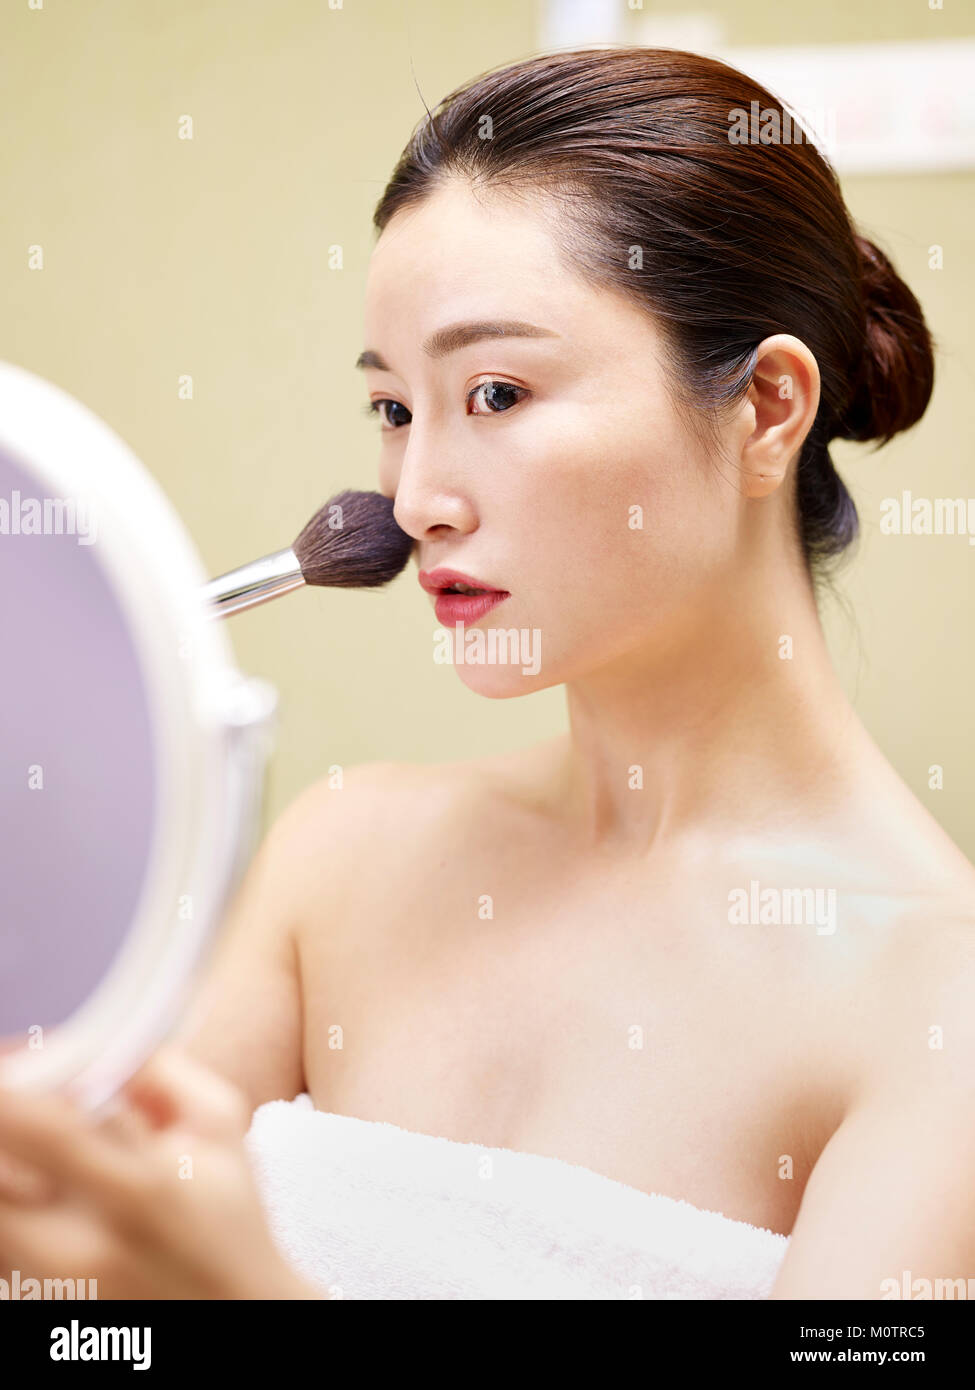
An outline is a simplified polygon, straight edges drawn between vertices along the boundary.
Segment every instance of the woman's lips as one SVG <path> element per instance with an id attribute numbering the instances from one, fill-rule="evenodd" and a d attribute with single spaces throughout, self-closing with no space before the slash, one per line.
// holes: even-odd
<path id="1" fill-rule="evenodd" d="M 502 591 L 491 591 L 483 594 L 473 595 L 450 593 L 441 593 L 435 604 L 435 611 L 438 622 L 445 626 L 452 626 L 459 622 L 470 625 L 476 622 L 510 595 Z"/>
<path id="2" fill-rule="evenodd" d="M 435 611 L 438 622 L 445 626 L 452 626 L 458 623 L 470 625 L 476 622 L 488 612 L 510 596 L 509 592 L 497 589 L 461 572 L 443 568 L 438 568 L 432 571 L 421 570 L 418 577 L 422 588 L 436 597 Z M 474 594 L 451 592 L 455 585 L 480 591 Z"/>

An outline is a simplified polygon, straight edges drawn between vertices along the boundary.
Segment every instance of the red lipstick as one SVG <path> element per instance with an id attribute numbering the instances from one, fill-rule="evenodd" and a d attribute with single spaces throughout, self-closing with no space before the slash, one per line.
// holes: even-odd
<path id="1" fill-rule="evenodd" d="M 418 578 L 425 591 L 436 596 L 435 610 L 437 619 L 443 626 L 451 627 L 458 623 L 470 625 L 476 622 L 510 595 L 508 591 L 499 590 L 477 579 L 456 570 L 439 567 L 431 571 L 420 570 Z"/>

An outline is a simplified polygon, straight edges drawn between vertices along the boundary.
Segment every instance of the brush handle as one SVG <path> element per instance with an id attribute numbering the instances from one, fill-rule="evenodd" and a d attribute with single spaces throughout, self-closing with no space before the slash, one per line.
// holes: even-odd
<path id="1" fill-rule="evenodd" d="M 258 605 L 304 585 L 306 581 L 294 550 L 287 548 L 260 558 L 213 579 L 202 590 L 203 599 L 213 607 L 213 617 L 223 617 Z"/>

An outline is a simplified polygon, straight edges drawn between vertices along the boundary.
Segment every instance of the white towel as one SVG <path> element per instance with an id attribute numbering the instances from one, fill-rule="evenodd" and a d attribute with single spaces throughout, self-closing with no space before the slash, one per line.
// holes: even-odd
<path id="1" fill-rule="evenodd" d="M 245 1143 L 276 1241 L 292 1265 L 333 1297 L 377 1299 L 756 1299 L 768 1297 L 790 1238 L 672 1198 L 646 1193 L 563 1160 L 428 1136 L 389 1124 L 319 1111 L 305 1092 L 292 1101 L 274 1100 L 255 1109 Z"/>

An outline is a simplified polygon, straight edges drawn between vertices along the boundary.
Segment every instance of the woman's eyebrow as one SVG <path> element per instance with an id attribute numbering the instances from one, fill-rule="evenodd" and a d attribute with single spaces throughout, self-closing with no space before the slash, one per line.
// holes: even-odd
<path id="1" fill-rule="evenodd" d="M 423 345 L 423 352 L 435 358 L 439 358 L 470 344 L 486 338 L 501 337 L 558 337 L 562 336 L 553 331 L 523 321 L 511 320 L 476 320 L 460 322 L 440 329 L 433 333 Z M 372 368 L 383 371 L 391 370 L 378 352 L 367 349 L 360 355 L 355 364 L 357 369 Z"/>

